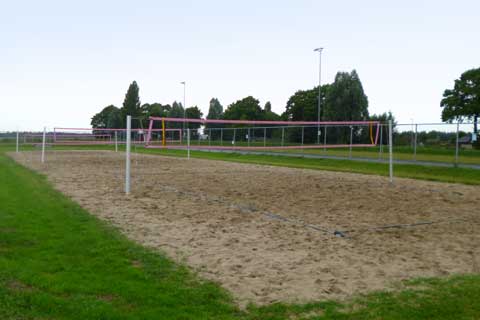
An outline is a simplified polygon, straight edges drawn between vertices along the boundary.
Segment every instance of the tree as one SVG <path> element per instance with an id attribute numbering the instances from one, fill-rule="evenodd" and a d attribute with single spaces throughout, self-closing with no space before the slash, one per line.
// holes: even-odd
<path id="1" fill-rule="evenodd" d="M 174 101 L 171 108 L 168 113 L 168 117 L 173 118 L 184 118 L 185 114 L 184 113 L 184 108 L 182 104 L 177 102 L 178 101 Z M 183 123 L 181 122 L 167 122 L 167 128 L 175 128 L 179 129 L 183 128 Z"/>
<path id="2" fill-rule="evenodd" d="M 142 111 L 142 116 L 145 120 L 145 127 L 149 126 L 148 125 L 148 120 L 151 116 L 158 117 L 167 117 L 172 107 L 169 104 L 165 105 L 159 103 L 147 104 L 149 103 L 142 105 L 141 109 Z M 161 128 L 161 122 L 156 120 L 153 124 L 153 129 L 157 129 Z"/>
<path id="3" fill-rule="evenodd" d="M 123 121 L 125 121 L 126 115 L 130 115 L 134 118 L 138 118 L 142 116 L 142 110 L 140 106 L 139 88 L 135 80 L 130 85 L 125 96 L 122 109 L 121 108 Z M 132 128 L 139 127 L 139 121 L 132 121 Z"/>
<path id="4" fill-rule="evenodd" d="M 307 90 L 300 90 L 290 97 L 286 106 L 286 110 L 282 115 L 282 119 L 290 121 L 318 121 L 318 87 Z M 302 136 L 302 132 L 301 128 L 295 128 L 293 129 L 288 129 L 287 141 L 301 143 Z M 329 120 L 324 117 L 325 111 L 325 101 L 327 93 L 331 85 L 327 84 L 321 87 L 321 120 Z M 306 128 L 303 133 L 304 135 L 304 142 L 312 142 L 316 141 L 317 128 Z"/>
<path id="5" fill-rule="evenodd" d="M 335 121 L 364 121 L 369 119 L 368 104 L 368 99 L 364 92 L 363 87 L 357 72 L 354 70 L 350 72 L 337 72 L 334 83 L 332 83 L 327 92 L 324 107 L 324 119 Z M 341 127 L 328 128 L 329 143 L 349 143 L 350 139 L 350 128 L 345 126 Z M 353 136 L 354 140 L 362 139 L 366 132 L 365 128 L 354 127 Z"/>
<path id="6" fill-rule="evenodd" d="M 445 90 L 441 101 L 442 113 L 442 121 L 446 121 L 450 122 L 454 120 L 460 121 L 464 119 L 474 120 L 474 133 L 478 134 L 478 120 L 480 113 L 480 68 L 465 71 L 460 77 L 460 79 L 455 80 L 454 88 Z"/>
<path id="7" fill-rule="evenodd" d="M 337 72 L 334 83 L 330 85 L 326 97 L 324 108 L 324 119 L 335 121 L 351 121 L 368 120 L 368 99 L 364 92 L 363 87 L 357 72 L 354 70 L 351 72 Z"/>
<path id="8" fill-rule="evenodd" d="M 272 109 L 270 101 L 268 101 L 265 103 L 264 110 L 265 112 L 269 112 L 273 111 L 270 109 Z"/>
<path id="9" fill-rule="evenodd" d="M 209 110 L 207 115 L 207 119 L 215 119 L 213 120 L 223 119 L 224 114 L 223 110 L 223 106 L 222 106 L 217 98 L 212 98 L 210 101 L 209 106 Z M 217 124 L 207 123 L 205 126 L 205 132 L 210 132 L 210 138 L 213 139 L 217 139 L 221 136 L 219 130 L 208 130 L 211 129 L 220 128 L 224 126 L 221 124 Z"/>
<path id="10" fill-rule="evenodd" d="M 200 109 L 196 106 L 191 106 L 193 107 L 190 107 L 185 110 L 186 114 L 186 117 L 190 119 L 201 119 L 203 115 L 203 114 Z M 198 137 L 198 130 L 201 126 L 201 124 L 199 123 L 190 123 L 192 122 L 188 123 L 188 128 L 191 129 L 191 137 L 192 139 Z"/>
<path id="11" fill-rule="evenodd" d="M 242 99 L 235 102 L 228 106 L 228 107 L 225 111 L 224 115 L 224 119 L 237 120 L 264 120 L 264 113 L 260 106 L 259 102 L 260 101 L 251 96 Z"/>
<path id="12" fill-rule="evenodd" d="M 92 117 L 91 124 L 92 128 L 123 128 L 123 123 L 120 109 L 113 105 L 108 105 L 110 106 L 105 107 L 102 111 L 96 114 Z"/>

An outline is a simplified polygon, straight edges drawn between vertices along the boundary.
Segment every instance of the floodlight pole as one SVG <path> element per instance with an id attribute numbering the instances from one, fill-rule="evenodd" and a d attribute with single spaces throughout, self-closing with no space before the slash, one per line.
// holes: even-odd
<path id="1" fill-rule="evenodd" d="M 41 163 L 44 163 L 45 161 L 45 153 L 46 137 L 46 127 L 44 127 L 44 129 L 42 139 L 42 150 L 41 159 Z"/>
<path id="2" fill-rule="evenodd" d="M 318 98 L 318 104 L 317 121 L 320 122 L 321 102 L 321 58 L 322 52 L 324 48 L 323 47 L 319 47 L 319 48 L 314 49 L 314 52 L 318 52 L 319 54 L 319 79 Z M 320 125 L 318 122 L 317 127 L 317 144 L 320 144 L 320 133 L 321 135 L 320 129 Z"/>
<path id="3" fill-rule="evenodd" d="M 131 142 L 131 116 L 127 114 L 126 123 L 127 121 L 126 138 L 126 166 L 125 187 L 125 194 L 129 196 L 130 190 L 130 162 Z"/>

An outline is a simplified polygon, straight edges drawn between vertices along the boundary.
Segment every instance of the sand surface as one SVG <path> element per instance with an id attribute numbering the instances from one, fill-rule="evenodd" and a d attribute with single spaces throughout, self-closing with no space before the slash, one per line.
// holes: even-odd
<path id="1" fill-rule="evenodd" d="M 280 301 L 289 302 L 305 302 L 323 299 L 337 299 L 374 290 L 391 288 L 396 282 L 413 277 L 443 276 L 451 274 L 480 272 L 480 187 L 399 179 L 391 186 L 385 177 L 286 168 L 204 160 L 142 155 L 132 155 L 132 194 L 128 197 L 123 194 L 124 154 L 109 152 L 57 152 L 48 152 L 46 165 L 40 164 L 38 153 L 11 154 L 18 162 L 46 174 L 54 186 L 100 218 L 111 222 L 130 238 L 144 245 L 159 249 L 178 261 L 184 262 L 204 277 L 217 282 L 230 291 L 241 306 L 249 302 L 264 304 Z M 436 223 L 398 228 L 374 229 L 381 226 L 424 223 Z M 337 237 L 332 234 L 337 230 L 347 237 Z"/>

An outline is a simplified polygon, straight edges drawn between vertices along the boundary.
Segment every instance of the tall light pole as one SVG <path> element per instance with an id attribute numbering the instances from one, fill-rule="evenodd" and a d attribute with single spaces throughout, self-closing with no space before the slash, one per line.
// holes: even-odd
<path id="1" fill-rule="evenodd" d="M 324 48 L 323 47 L 319 47 L 319 48 L 314 49 L 314 52 L 318 52 L 319 54 L 319 79 L 318 98 L 318 110 L 317 121 L 320 122 L 321 102 L 321 55 Z M 318 124 L 317 127 L 317 144 L 321 143 L 320 142 L 320 124 Z"/>
<path id="2" fill-rule="evenodd" d="M 182 135 L 185 135 L 186 123 L 185 125 L 186 113 L 186 106 L 185 102 L 186 92 L 186 83 L 187 82 L 183 81 L 180 83 L 183 84 L 183 99 L 184 115 L 183 128 Z"/>

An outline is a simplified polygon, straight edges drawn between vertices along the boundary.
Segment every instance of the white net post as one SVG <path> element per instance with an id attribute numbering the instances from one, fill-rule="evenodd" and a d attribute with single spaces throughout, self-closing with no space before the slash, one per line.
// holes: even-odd
<path id="1" fill-rule="evenodd" d="M 19 151 L 19 133 L 17 130 L 16 135 L 16 153 L 20 152 Z"/>
<path id="2" fill-rule="evenodd" d="M 44 163 L 45 161 L 45 154 L 46 138 L 46 127 L 44 127 L 44 129 L 42 137 L 42 148 L 41 159 L 41 163 Z"/>
<path id="3" fill-rule="evenodd" d="M 352 152 L 353 136 L 353 126 L 350 126 L 350 138 L 349 153 L 349 157 L 351 160 L 352 156 Z"/>
<path id="4" fill-rule="evenodd" d="M 416 160 L 417 152 L 417 144 L 418 128 L 418 124 L 415 124 L 414 141 L 414 160 Z"/>
<path id="5" fill-rule="evenodd" d="M 128 115 L 126 121 L 127 121 L 126 140 L 126 165 L 125 186 L 125 192 L 127 196 L 130 192 L 130 162 L 131 142 L 131 117 L 132 116 Z"/>
<path id="6" fill-rule="evenodd" d="M 393 183 L 393 139 L 392 124 L 392 120 L 390 119 L 388 123 L 389 137 L 389 174 L 390 182 Z"/>
<path id="7" fill-rule="evenodd" d="M 115 144 L 115 152 L 118 152 L 118 141 L 117 132 L 116 130 L 114 134 Z"/>
<path id="8" fill-rule="evenodd" d="M 327 125 L 325 125 L 324 130 L 324 144 L 323 142 L 324 146 L 323 150 L 324 152 L 328 149 L 326 149 L 327 139 Z"/>
<path id="9" fill-rule="evenodd" d="M 456 132 L 456 138 L 455 155 L 455 166 L 458 166 L 459 156 L 459 124 L 457 121 Z"/>
<path id="10" fill-rule="evenodd" d="M 190 130 L 191 129 L 187 128 L 187 159 L 190 159 Z"/>

